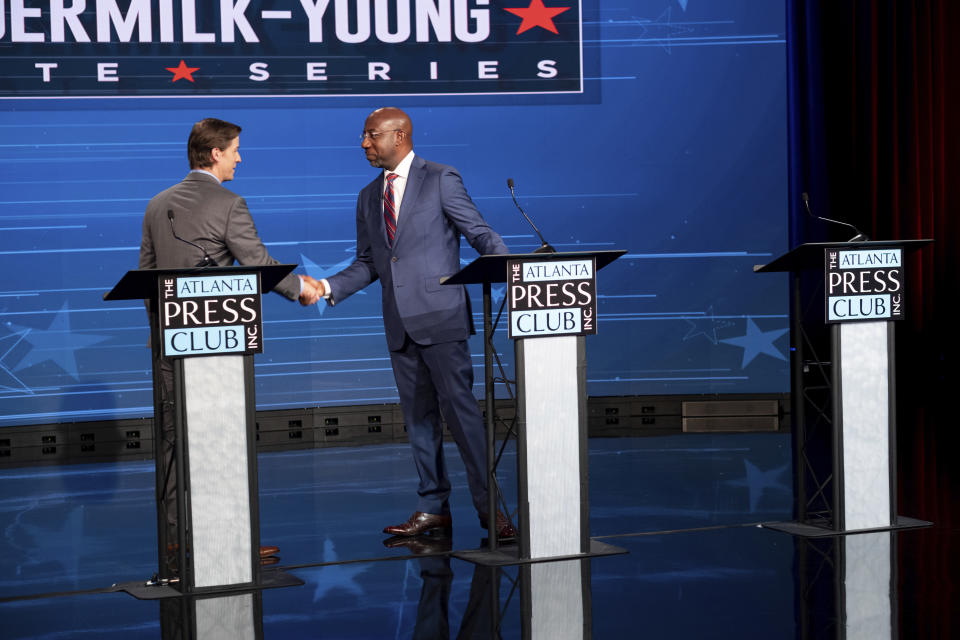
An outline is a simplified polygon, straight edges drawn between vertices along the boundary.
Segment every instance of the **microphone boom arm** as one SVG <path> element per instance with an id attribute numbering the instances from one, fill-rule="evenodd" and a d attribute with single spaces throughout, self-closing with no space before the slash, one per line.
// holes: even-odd
<path id="1" fill-rule="evenodd" d="M 530 217 L 525 212 L 519 204 L 516 198 L 514 188 L 514 183 L 512 178 L 508 178 L 507 185 L 510 191 L 514 204 L 537 235 L 541 242 L 541 246 L 532 253 L 555 253 L 556 251 L 545 239 Z"/>
<path id="2" fill-rule="evenodd" d="M 168 209 L 167 214 L 171 227 L 171 231 L 175 239 L 188 244 L 200 250 L 203 254 L 203 259 L 195 266 L 202 267 L 215 266 L 215 262 L 203 247 L 195 243 L 180 237 L 175 231 L 174 220 L 174 213 L 172 209 Z"/>

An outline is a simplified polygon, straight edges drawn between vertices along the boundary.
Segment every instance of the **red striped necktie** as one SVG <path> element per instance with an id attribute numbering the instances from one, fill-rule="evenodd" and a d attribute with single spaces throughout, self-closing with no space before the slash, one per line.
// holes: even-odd
<path id="1" fill-rule="evenodd" d="M 395 173 L 391 173 L 387 175 L 387 183 L 384 194 L 383 205 L 383 214 L 390 246 L 392 247 L 396 232 L 396 227 L 397 217 L 393 182 L 399 175 Z"/>

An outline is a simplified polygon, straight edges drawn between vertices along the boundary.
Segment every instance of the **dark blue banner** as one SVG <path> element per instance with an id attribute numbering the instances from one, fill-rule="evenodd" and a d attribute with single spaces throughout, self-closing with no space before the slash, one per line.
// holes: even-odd
<path id="1" fill-rule="evenodd" d="M 578 93 L 583 91 L 581 6 L 576 0 L 469 0 L 95 0 L 0 0 L 0 50 L 5 61 L 0 77 L 0 98 L 226 95 L 319 95 L 328 96 L 535 93 Z"/>

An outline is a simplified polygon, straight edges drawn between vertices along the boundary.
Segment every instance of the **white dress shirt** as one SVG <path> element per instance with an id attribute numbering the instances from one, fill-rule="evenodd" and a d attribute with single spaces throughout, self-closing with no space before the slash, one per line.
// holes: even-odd
<path id="1" fill-rule="evenodd" d="M 385 192 L 387 184 L 387 179 L 389 175 L 396 174 L 397 176 L 393 183 L 395 210 L 398 218 L 407 181 L 413 159 L 415 155 L 412 149 L 397 166 L 393 171 L 384 171 L 383 176 L 383 191 Z"/>

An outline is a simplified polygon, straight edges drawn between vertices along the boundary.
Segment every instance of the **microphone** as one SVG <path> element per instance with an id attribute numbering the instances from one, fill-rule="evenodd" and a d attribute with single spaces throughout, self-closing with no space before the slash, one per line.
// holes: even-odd
<path id="1" fill-rule="evenodd" d="M 861 232 L 852 224 L 823 217 L 814 215 L 811 210 L 809 203 L 809 195 L 804 191 L 801 196 L 807 212 L 812 218 L 822 220 L 828 222 L 845 226 L 855 230 L 856 235 L 846 242 L 857 242 L 868 241 L 869 237 Z"/>
<path id="2" fill-rule="evenodd" d="M 174 213 L 172 209 L 168 209 L 167 216 L 170 222 L 172 234 L 178 240 L 188 244 L 198 249 L 202 252 L 204 257 L 196 266 L 201 267 L 215 266 L 215 262 L 209 255 L 203 247 L 195 243 L 182 238 L 176 234 L 174 223 Z"/>
<path id="3" fill-rule="evenodd" d="M 528 215 L 524 211 L 520 206 L 516 198 L 514 188 L 514 182 L 512 178 L 507 178 L 507 185 L 511 193 L 512 198 L 515 205 L 532 228 L 536 233 L 542 243 L 540 247 L 532 253 L 555 253 L 556 251 L 552 246 L 548 244 L 539 230 Z"/>

